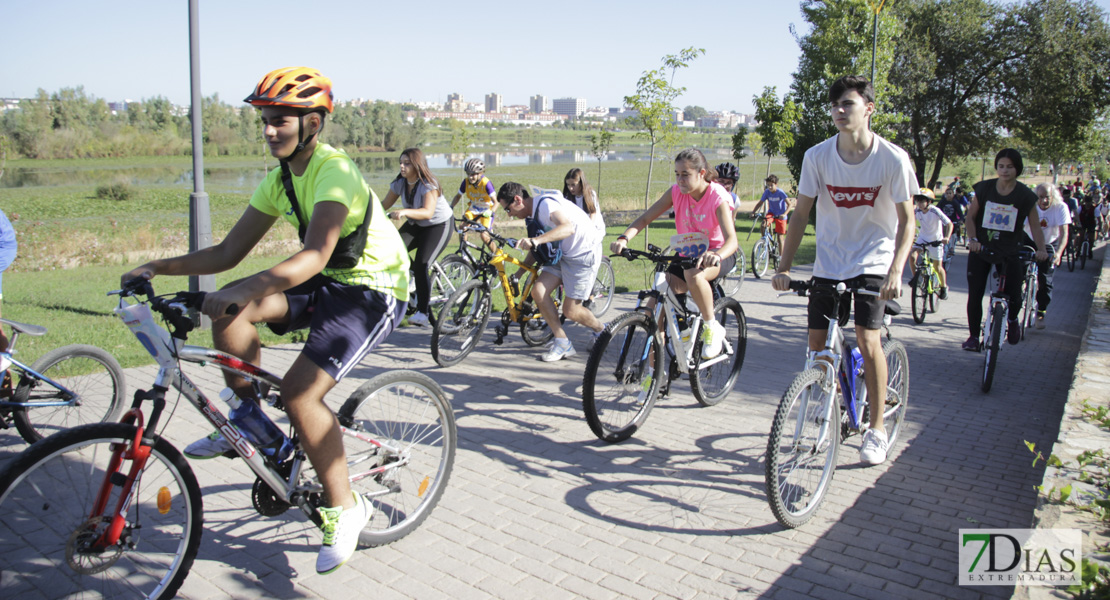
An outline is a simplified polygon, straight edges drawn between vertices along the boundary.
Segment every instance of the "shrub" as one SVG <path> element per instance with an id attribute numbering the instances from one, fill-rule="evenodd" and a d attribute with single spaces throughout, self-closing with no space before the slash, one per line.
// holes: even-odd
<path id="1" fill-rule="evenodd" d="M 109 184 L 98 186 L 96 190 L 96 197 L 99 199 L 107 199 L 119 201 L 127 201 L 134 195 L 134 191 L 129 182 L 117 182 Z"/>

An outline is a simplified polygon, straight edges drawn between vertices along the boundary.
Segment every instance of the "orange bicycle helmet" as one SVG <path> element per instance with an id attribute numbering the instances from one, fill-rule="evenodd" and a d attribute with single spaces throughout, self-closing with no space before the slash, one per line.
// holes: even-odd
<path id="1" fill-rule="evenodd" d="M 244 101 L 255 106 L 286 106 L 301 109 L 307 112 L 323 110 L 330 114 L 333 109 L 332 81 L 314 69 L 306 67 L 288 67 L 275 70 L 267 74 L 259 81 L 254 90 Z"/>

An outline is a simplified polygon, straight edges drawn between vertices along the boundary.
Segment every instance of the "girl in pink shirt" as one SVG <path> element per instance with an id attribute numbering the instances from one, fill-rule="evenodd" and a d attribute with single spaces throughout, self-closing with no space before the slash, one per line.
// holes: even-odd
<path id="1" fill-rule="evenodd" d="M 709 167 L 704 155 L 697 149 L 690 148 L 679 153 L 675 159 L 676 184 L 669 189 L 646 211 L 638 217 L 610 247 L 612 253 L 619 254 L 633 237 L 655 220 L 673 208 L 675 212 L 676 226 L 679 234 L 701 232 L 708 240 L 707 248 L 694 268 L 684 270 L 675 264 L 668 272 L 668 284 L 677 295 L 689 292 L 707 326 L 704 330 L 703 358 L 711 358 L 719 354 L 724 335 L 724 328 L 714 319 L 711 281 L 730 271 L 735 263 L 735 253 L 738 249 L 731 209 L 731 197 L 719 184 L 713 183 L 717 172 Z"/>

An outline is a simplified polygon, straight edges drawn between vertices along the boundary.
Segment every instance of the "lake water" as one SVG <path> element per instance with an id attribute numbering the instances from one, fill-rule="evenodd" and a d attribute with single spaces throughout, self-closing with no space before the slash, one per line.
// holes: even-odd
<path id="1" fill-rule="evenodd" d="M 76 163 L 63 167 L 8 166 L 0 180 L 0 188 L 43 187 L 74 185 L 100 185 L 124 181 L 140 186 L 157 185 L 192 188 L 193 171 L 191 166 L 155 166 L 83 167 Z M 484 152 L 479 149 L 469 153 L 427 154 L 428 165 L 435 172 L 461 171 L 464 163 L 470 158 L 479 157 L 489 166 L 591 163 L 597 160 L 588 149 L 546 149 L 540 148 L 490 152 Z M 248 192 L 254 189 L 270 170 L 278 166 L 271 157 L 259 157 L 257 166 L 205 166 L 205 189 Z M 369 179 L 389 178 L 397 172 L 398 156 L 354 157 L 361 171 Z M 604 157 L 604 161 L 641 161 L 649 159 L 649 148 L 613 151 Z M 728 158 L 723 151 L 706 154 L 711 163 Z"/>

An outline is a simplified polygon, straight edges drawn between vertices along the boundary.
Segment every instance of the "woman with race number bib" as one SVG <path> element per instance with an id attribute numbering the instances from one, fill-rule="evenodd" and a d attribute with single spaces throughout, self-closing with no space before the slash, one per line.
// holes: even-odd
<path id="1" fill-rule="evenodd" d="M 1017 180 L 1023 169 L 1022 157 L 1016 149 L 1006 148 L 998 153 L 995 160 L 997 179 L 981 181 L 974 186 L 975 193 L 967 212 L 965 223 L 969 246 L 967 273 L 968 289 L 967 314 L 970 337 L 962 346 L 967 351 L 978 351 L 983 311 L 982 299 L 986 289 L 992 264 L 983 258 L 980 253 L 986 251 L 1006 258 L 999 268 L 1005 268 L 1005 292 L 1009 297 L 1009 306 L 1007 340 L 1011 345 L 1019 343 L 1021 334 L 1018 319 L 1022 306 L 1021 290 L 1026 265 L 1015 256 L 1024 237 L 1023 228 L 1028 221 L 1030 236 L 1037 247 L 1036 260 L 1040 262 L 1048 259 L 1043 234 L 1036 209 L 1037 195 L 1025 185 Z"/>
<path id="2" fill-rule="evenodd" d="M 715 183 L 716 171 L 710 168 L 701 151 L 691 148 L 679 153 L 674 160 L 676 184 L 669 189 L 646 211 L 637 218 L 610 246 L 611 252 L 619 254 L 635 236 L 652 222 L 673 208 L 678 235 L 673 237 L 671 247 L 693 249 L 691 256 L 699 256 L 700 260 L 692 269 L 683 269 L 677 263 L 668 269 L 667 280 L 680 302 L 684 302 L 686 292 L 690 294 L 698 308 L 702 318 L 709 326 L 703 328 L 703 359 L 710 359 L 720 353 L 725 332 L 723 327 L 714 319 L 712 283 L 719 275 L 728 273 L 735 264 L 735 253 L 738 247 L 733 224 L 731 196 L 721 185 Z"/>

